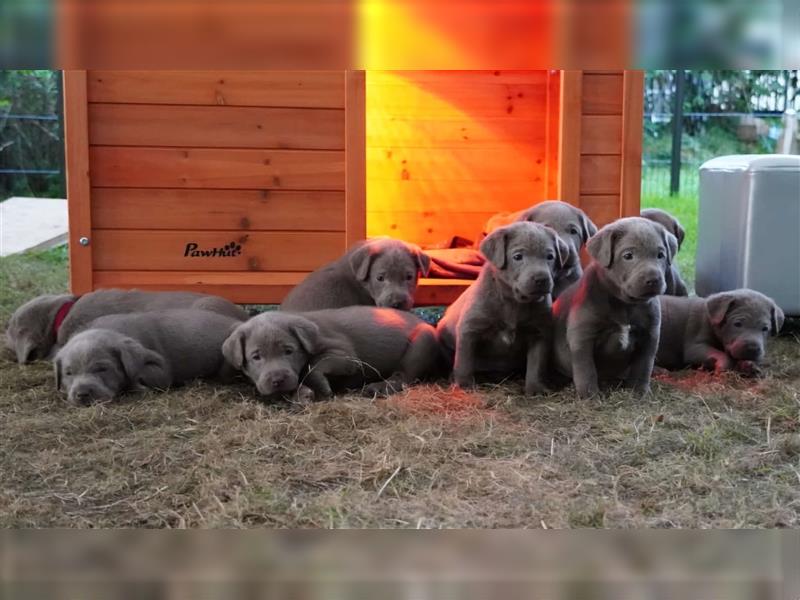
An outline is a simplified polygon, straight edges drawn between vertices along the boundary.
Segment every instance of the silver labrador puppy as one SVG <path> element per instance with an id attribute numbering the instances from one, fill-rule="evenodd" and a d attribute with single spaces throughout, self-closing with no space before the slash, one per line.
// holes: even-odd
<path id="1" fill-rule="evenodd" d="M 688 366 L 697 366 L 718 372 L 732 369 L 748 375 L 760 375 L 759 364 L 764 357 L 766 341 L 769 335 L 777 335 L 783 325 L 785 313 L 768 297 L 751 289 L 740 289 L 712 295 L 706 298 L 681 298 L 666 296 L 660 297 L 662 317 L 661 322 L 661 335 L 655 365 L 668 369 L 678 369 Z"/>
<path id="2" fill-rule="evenodd" d="M 554 277 L 553 299 L 557 298 L 563 291 L 580 278 L 582 271 L 580 259 L 580 251 L 590 237 L 597 233 L 597 227 L 581 209 L 577 208 L 566 202 L 555 200 L 543 202 L 524 211 L 519 215 L 519 220 L 539 223 L 554 229 L 559 236 L 567 245 L 569 249 L 568 257 L 564 265 L 559 268 Z"/>
<path id="3" fill-rule="evenodd" d="M 676 237 L 679 251 L 685 237 L 685 230 L 677 219 L 669 213 L 663 210 L 654 208 L 641 210 L 641 217 L 648 219 L 661 225 Z M 670 269 L 666 274 L 666 280 L 667 288 L 665 294 L 673 296 L 688 296 L 688 289 L 679 272 L 676 265 L 672 264 Z"/>
<path id="4" fill-rule="evenodd" d="M 191 308 L 215 312 L 242 321 L 248 319 L 248 314 L 240 307 L 221 297 L 191 292 L 150 292 L 138 290 L 107 289 L 95 291 L 81 296 L 68 294 L 39 296 L 20 306 L 13 314 L 9 322 L 6 334 L 6 344 L 14 353 L 18 362 L 23 364 L 50 357 L 55 347 L 63 345 L 71 336 L 85 328 L 94 320 L 102 315 L 149 311 L 173 308 Z"/>
<path id="5" fill-rule="evenodd" d="M 265 312 L 238 326 L 223 344 L 223 355 L 232 366 L 244 372 L 256 386 L 260 394 L 267 396 L 291 394 L 303 386 L 298 395 L 303 399 L 332 396 L 334 391 L 361 388 L 369 395 L 384 394 L 399 390 L 405 384 L 421 379 L 433 373 L 440 363 L 440 354 L 434 328 L 410 312 L 384 308 L 353 306 L 298 314 L 279 312 Z"/>
<path id="6" fill-rule="evenodd" d="M 418 246 L 390 238 L 375 238 L 359 243 L 337 260 L 311 273 L 288 294 L 281 305 L 282 311 L 301 312 L 358 305 L 385 307 L 408 310 L 413 307 L 418 278 L 427 275 L 430 269 L 430 259 Z"/>
<path id="7" fill-rule="evenodd" d="M 477 280 L 447 309 L 437 328 L 441 345 L 454 361 L 454 379 L 459 386 L 465 388 L 474 385 L 476 372 L 502 377 L 515 372 L 525 372 L 525 393 L 531 395 L 547 391 L 545 379 L 552 339 L 551 295 L 555 275 L 568 259 L 569 247 L 552 229 L 532 222 L 518 222 L 495 230 L 482 241 L 481 250 L 487 260 Z"/>
<path id="8" fill-rule="evenodd" d="M 639 394 L 647 393 L 659 340 L 660 310 L 657 296 L 666 291 L 665 274 L 677 249 L 677 239 L 660 225 L 639 217 L 622 218 L 602 228 L 586 245 L 592 260 L 580 280 L 566 291 L 554 304 L 556 366 L 562 374 L 572 378 L 579 396 L 584 398 L 598 395 L 601 382 L 622 381 Z"/>
<path id="9" fill-rule="evenodd" d="M 56 354 L 54 364 L 57 389 L 66 392 L 69 400 L 77 405 L 109 400 L 126 390 L 141 390 L 145 388 L 165 389 L 194 379 L 213 377 L 225 373 L 227 368 L 221 350 L 224 341 L 241 321 L 206 310 L 172 309 L 159 311 L 102 316 L 93 321 L 90 328 L 73 336 Z"/>

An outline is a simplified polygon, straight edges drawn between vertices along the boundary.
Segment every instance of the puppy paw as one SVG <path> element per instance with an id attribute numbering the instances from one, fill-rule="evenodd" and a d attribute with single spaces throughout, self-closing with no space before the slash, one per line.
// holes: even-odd
<path id="1" fill-rule="evenodd" d="M 647 396 L 651 394 L 651 388 L 649 382 L 647 383 L 643 383 L 635 384 L 632 388 L 632 394 L 637 397 L 641 398 Z"/>
<path id="2" fill-rule="evenodd" d="M 590 384 L 588 385 L 584 385 L 576 386 L 576 390 L 578 395 L 581 399 L 590 399 L 599 396 L 600 392 L 599 387 L 595 384 Z"/>
<path id="3" fill-rule="evenodd" d="M 475 388 L 476 384 L 475 379 L 473 375 L 461 374 L 454 374 L 454 383 L 460 388 L 466 390 L 471 390 Z"/>
<path id="4" fill-rule="evenodd" d="M 760 378 L 766 375 L 759 365 L 752 361 L 744 360 L 736 362 L 735 370 L 742 375 L 748 377 Z"/>
<path id="5" fill-rule="evenodd" d="M 543 383 L 538 381 L 527 381 L 525 384 L 524 392 L 526 396 L 531 396 L 544 395 L 550 393 L 551 389 Z"/>
<path id="6" fill-rule="evenodd" d="M 373 398 L 380 397 L 385 397 L 400 392 L 404 389 L 404 385 L 402 381 L 393 379 L 383 381 L 365 385 L 362 391 L 364 396 Z"/>
<path id="7" fill-rule="evenodd" d="M 294 399 L 298 404 L 310 404 L 314 402 L 316 398 L 315 392 L 310 388 L 306 386 L 302 385 L 297 389 Z"/>

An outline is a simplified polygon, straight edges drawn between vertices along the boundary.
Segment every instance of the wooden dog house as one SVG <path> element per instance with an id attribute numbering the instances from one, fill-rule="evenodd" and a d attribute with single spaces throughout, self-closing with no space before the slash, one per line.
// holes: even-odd
<path id="1" fill-rule="evenodd" d="M 368 236 L 388 235 L 423 245 L 439 244 L 456 235 L 475 240 L 487 218 L 496 212 L 517 210 L 548 198 L 561 198 L 582 207 L 598 225 L 639 212 L 642 124 L 642 73 L 638 71 L 541 71 L 336 71 L 314 72 L 258 71 L 66 71 L 64 88 L 69 211 L 71 288 L 75 294 L 105 287 L 196 290 L 219 294 L 241 303 L 276 303 L 310 271 L 340 255 L 348 246 Z M 419 304 L 450 302 L 469 282 L 454 280 L 422 280 L 419 292 Z"/>

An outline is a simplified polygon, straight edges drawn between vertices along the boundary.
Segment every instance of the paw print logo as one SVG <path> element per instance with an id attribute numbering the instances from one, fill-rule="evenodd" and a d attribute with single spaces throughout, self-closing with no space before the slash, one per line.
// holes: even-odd
<path id="1" fill-rule="evenodd" d="M 240 244 L 235 241 L 232 241 L 223 247 L 225 254 L 232 256 L 237 256 L 241 254 L 242 248 L 241 244 Z"/>

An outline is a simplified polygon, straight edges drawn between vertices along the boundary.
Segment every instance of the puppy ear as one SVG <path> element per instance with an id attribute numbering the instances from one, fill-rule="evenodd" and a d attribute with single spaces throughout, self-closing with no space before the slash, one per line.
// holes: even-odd
<path id="1" fill-rule="evenodd" d="M 159 354 L 146 348 L 134 339 L 128 338 L 122 341 L 117 351 L 120 363 L 127 378 L 133 385 L 142 384 L 151 387 L 165 387 L 169 386 L 169 379 L 165 381 L 166 365 L 163 357 Z"/>
<path id="2" fill-rule="evenodd" d="M 777 335 L 783 326 L 785 317 L 784 313 L 780 307 L 773 301 L 770 312 L 771 316 L 771 335 Z"/>
<path id="3" fill-rule="evenodd" d="M 660 226 L 663 241 L 667 250 L 667 263 L 671 266 L 674 258 L 678 250 L 679 245 L 676 236 L 674 235 L 664 228 Z"/>
<path id="4" fill-rule="evenodd" d="M 685 238 L 685 230 L 680 223 L 676 219 L 674 223 L 673 233 L 677 240 L 677 250 L 679 250 Z"/>
<path id="5" fill-rule="evenodd" d="M 579 214 L 579 219 L 581 227 L 581 232 L 584 245 L 592 236 L 594 236 L 598 232 L 598 228 L 588 217 L 582 210 L 576 209 Z"/>
<path id="6" fill-rule="evenodd" d="M 728 293 L 719 293 L 708 297 L 706 303 L 707 310 L 711 321 L 713 325 L 718 326 L 723 323 L 727 314 L 734 306 L 736 299 L 735 295 Z"/>
<path id="7" fill-rule="evenodd" d="M 305 318 L 299 317 L 294 319 L 290 327 L 294 335 L 298 340 L 307 354 L 313 355 L 318 353 L 321 333 L 319 327 L 313 322 Z"/>
<path id="8" fill-rule="evenodd" d="M 417 264 L 419 272 L 422 277 L 427 277 L 430 271 L 431 264 L 431 260 L 430 256 L 425 253 L 423 250 L 415 246 L 414 251 L 415 260 Z"/>
<path id="9" fill-rule="evenodd" d="M 499 228 L 486 237 L 482 242 L 480 246 L 480 252 L 485 256 L 487 260 L 500 269 L 506 268 L 506 251 L 508 232 L 506 228 Z"/>
<path id="10" fill-rule="evenodd" d="M 587 251 L 591 257 L 598 261 L 603 266 L 607 268 L 611 267 L 613 261 L 615 245 L 620 233 L 614 226 L 606 226 L 588 240 L 586 246 Z"/>
<path id="11" fill-rule="evenodd" d="M 363 281 L 367 280 L 371 263 L 377 252 L 373 246 L 368 243 L 364 243 L 350 254 L 349 263 L 353 273 L 356 279 Z"/>
<path id="12" fill-rule="evenodd" d="M 557 260 L 559 267 L 564 267 L 569 259 L 569 247 L 560 237 L 555 230 L 548 227 L 546 227 L 547 232 L 550 236 L 553 242 Z"/>
<path id="13" fill-rule="evenodd" d="M 241 326 L 237 326 L 225 341 L 222 346 L 222 352 L 224 359 L 236 369 L 241 370 L 246 362 L 245 351 L 245 333 Z"/>

